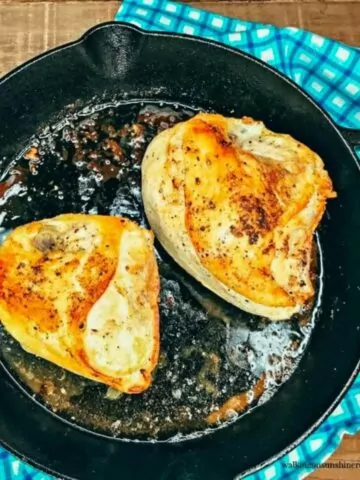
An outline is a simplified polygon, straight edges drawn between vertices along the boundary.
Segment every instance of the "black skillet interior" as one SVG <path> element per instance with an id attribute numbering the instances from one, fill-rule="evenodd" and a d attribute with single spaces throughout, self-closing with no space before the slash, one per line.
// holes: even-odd
<path id="1" fill-rule="evenodd" d="M 0 423 L 0 441 L 26 460 L 48 471 L 78 479 L 107 478 L 192 479 L 229 479 L 261 464 L 292 446 L 335 405 L 357 371 L 360 349 L 360 323 L 358 313 L 360 278 L 359 228 L 360 176 L 354 156 L 339 132 L 322 111 L 294 86 L 260 63 L 242 54 L 202 41 L 168 35 L 145 35 L 135 28 L 117 24 L 108 24 L 95 28 L 79 42 L 53 52 L 7 76 L 0 85 L 0 134 L 1 156 L 10 158 L 23 147 L 33 134 L 62 115 L 67 105 L 75 103 L 85 105 L 95 98 L 100 103 L 113 99 L 147 99 L 174 102 L 236 116 L 248 115 L 263 120 L 272 130 L 290 133 L 322 155 L 338 193 L 338 199 L 330 203 L 320 231 L 320 238 L 324 259 L 324 287 L 318 321 L 310 343 L 295 373 L 271 400 L 233 424 L 208 436 L 180 443 L 130 443 L 108 440 L 80 431 L 58 420 L 21 393 L 5 373 L 1 370 Z M 7 166 L 2 159 L 1 172 Z"/>

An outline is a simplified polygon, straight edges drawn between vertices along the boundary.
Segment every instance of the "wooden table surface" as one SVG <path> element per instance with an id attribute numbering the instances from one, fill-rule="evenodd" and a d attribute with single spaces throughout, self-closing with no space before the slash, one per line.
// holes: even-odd
<path id="1" fill-rule="evenodd" d="M 62 43 L 75 39 L 87 29 L 95 24 L 113 19 L 119 5 L 118 1 L 105 0 L 101 1 L 91 0 L 66 1 L 0 0 L 0 76 L 19 64 L 37 54 Z M 346 0 L 256 0 L 252 1 L 236 0 L 229 1 L 223 0 L 211 1 L 201 0 L 189 2 L 193 5 L 223 14 L 249 20 L 275 24 L 281 26 L 297 26 L 360 47 L 360 1 Z M 355 460 L 360 462 L 360 434 L 354 437 L 345 437 L 340 448 L 331 458 L 330 462 Z M 360 479 L 360 469 L 344 469 L 328 468 L 318 470 L 309 476 L 309 480 L 353 480 Z"/>

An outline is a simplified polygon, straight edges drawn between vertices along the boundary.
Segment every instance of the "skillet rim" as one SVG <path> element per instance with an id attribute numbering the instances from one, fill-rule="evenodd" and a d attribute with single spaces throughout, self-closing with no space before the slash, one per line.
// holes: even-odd
<path id="1" fill-rule="evenodd" d="M 354 152 L 354 148 L 346 138 L 346 132 L 344 135 L 342 131 L 349 132 L 360 132 L 360 130 L 338 126 L 331 117 L 306 91 L 293 80 L 283 74 L 267 63 L 243 51 L 214 40 L 204 38 L 196 35 L 192 35 L 181 33 L 154 31 L 148 31 L 135 25 L 130 23 L 113 20 L 97 24 L 85 31 L 81 36 L 74 40 L 62 44 L 52 48 L 33 57 L 6 73 L 0 77 L 0 87 L 7 81 L 31 65 L 36 63 L 47 57 L 55 54 L 59 52 L 79 45 L 95 32 L 110 27 L 119 27 L 135 31 L 144 37 L 153 37 L 176 38 L 187 40 L 209 45 L 233 53 L 250 61 L 269 71 L 287 83 L 296 90 L 322 114 L 331 125 L 349 151 L 360 172 L 360 162 Z"/>
<path id="2" fill-rule="evenodd" d="M 177 33 L 153 31 L 147 31 L 131 23 L 114 21 L 109 21 L 97 24 L 85 31 L 81 36 L 74 40 L 60 45 L 39 54 L 31 58 L 8 72 L 0 78 L 0 87 L 23 70 L 44 59 L 57 53 L 82 44 L 94 33 L 100 30 L 112 27 L 131 30 L 144 37 L 177 38 L 211 46 L 234 54 L 256 64 L 279 78 L 299 93 L 315 108 L 319 111 L 346 147 L 360 173 L 360 162 L 354 151 L 354 146 L 346 138 L 346 133 L 355 130 L 338 126 L 325 110 L 300 86 L 270 65 L 243 51 L 223 44 L 219 42 L 197 36 Z M 281 451 L 255 466 L 245 470 L 235 476 L 233 480 L 239 480 L 252 473 L 259 471 L 285 455 L 308 437 L 328 418 L 350 389 L 360 371 L 360 358 L 352 373 L 335 399 L 319 419 L 297 439 Z M 17 449 L 10 446 L 1 438 L 0 444 L 4 446 L 9 452 L 28 464 L 51 475 L 58 476 L 58 472 L 40 464 L 17 451 Z M 120 443 L 121 438 L 112 438 L 83 428 L 73 424 L 51 412 L 42 404 L 33 399 L 31 400 L 62 423 L 103 440 Z M 3 370 L 7 375 L 27 396 L 31 397 L 13 377 L 1 360 L 0 363 Z M 76 480 L 78 479 L 60 473 L 62 479 Z"/>

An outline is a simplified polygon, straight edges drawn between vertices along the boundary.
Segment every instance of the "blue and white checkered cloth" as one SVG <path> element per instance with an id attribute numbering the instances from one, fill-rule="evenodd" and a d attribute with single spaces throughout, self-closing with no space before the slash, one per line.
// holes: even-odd
<path id="1" fill-rule="evenodd" d="M 350 128 L 360 129 L 360 50 L 296 28 L 279 28 L 269 25 L 247 22 L 222 16 L 193 8 L 184 4 L 162 0 L 124 0 L 116 16 L 116 20 L 133 24 L 150 31 L 169 31 L 200 36 L 218 41 L 242 50 L 268 63 L 298 83 L 330 114 L 337 124 Z M 325 462 L 340 444 L 344 434 L 355 434 L 360 428 L 360 375 L 348 393 L 328 419 L 313 433 L 296 448 L 279 460 L 260 471 L 248 476 L 245 480 L 296 480 L 305 478 L 320 464 Z M 4 450 L 0 449 L 0 480 L 49 480 L 53 478 L 21 462 Z M 285 468 L 288 463 L 299 464 L 299 468 Z"/>

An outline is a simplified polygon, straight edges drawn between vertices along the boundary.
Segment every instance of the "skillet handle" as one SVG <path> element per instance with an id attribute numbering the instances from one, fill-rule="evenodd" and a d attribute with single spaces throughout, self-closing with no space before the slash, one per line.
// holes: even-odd
<path id="1" fill-rule="evenodd" d="M 360 130 L 350 129 L 344 128 L 342 127 L 338 127 L 341 133 L 345 139 L 348 144 L 354 149 L 357 147 L 360 148 Z"/>

